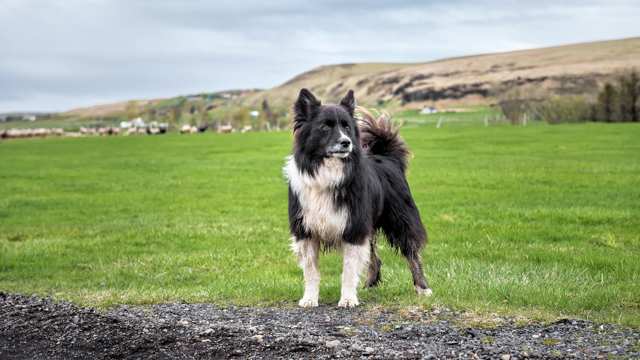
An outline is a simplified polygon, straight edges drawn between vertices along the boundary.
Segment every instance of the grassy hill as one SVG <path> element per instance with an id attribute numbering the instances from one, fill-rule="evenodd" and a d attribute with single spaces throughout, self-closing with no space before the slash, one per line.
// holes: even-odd
<path id="1" fill-rule="evenodd" d="M 247 89 L 245 90 L 232 90 L 208 93 L 179 96 L 163 99 L 134 99 L 127 101 L 118 102 L 73 109 L 63 113 L 62 116 L 71 118 L 78 117 L 91 117 L 95 118 L 102 117 L 115 117 L 126 116 L 132 105 L 135 111 L 140 112 L 152 109 L 159 111 L 163 111 L 175 106 L 181 106 L 186 102 L 202 101 L 210 105 L 219 106 L 229 104 L 234 98 L 246 96 L 258 90 Z"/>
<path id="2" fill-rule="evenodd" d="M 422 63 L 406 64 L 367 63 L 322 66 L 299 75 L 274 88 L 261 91 L 252 90 L 232 92 L 233 96 L 217 96 L 216 100 L 206 99 L 211 94 L 201 94 L 206 106 L 213 105 L 218 108 L 260 108 L 262 101 L 266 99 L 273 108 L 286 110 L 290 107 L 300 88 L 307 87 L 324 99 L 337 100 L 349 89 L 354 89 L 358 100 L 362 104 L 370 106 L 417 108 L 427 105 L 434 105 L 442 107 L 453 106 L 487 105 L 493 103 L 505 92 L 517 89 L 536 94 L 594 94 L 599 84 L 626 69 L 633 67 L 640 68 L 640 37 L 618 40 L 593 42 L 527 50 L 459 57 Z M 117 103 L 71 110 L 64 116 L 83 117 L 100 117 L 121 116 L 125 114 L 128 102 Z M 161 107 L 165 103 L 187 98 L 183 96 L 171 99 L 142 100 L 135 103 L 140 111 Z"/>
<path id="3" fill-rule="evenodd" d="M 302 74 L 275 88 L 251 95 L 245 100 L 252 105 L 259 98 L 267 98 L 274 103 L 291 103 L 299 88 L 307 87 L 324 98 L 337 99 L 350 88 L 355 90 L 357 98 L 363 103 L 373 106 L 381 102 L 395 102 L 405 106 L 416 107 L 427 104 L 450 105 L 470 105 L 491 103 L 504 92 L 517 88 L 541 88 L 553 94 L 577 94 L 592 93 L 599 83 L 620 71 L 632 67 L 640 67 L 640 38 L 585 43 L 537 49 L 461 57 L 416 64 L 346 64 L 321 67 Z"/>

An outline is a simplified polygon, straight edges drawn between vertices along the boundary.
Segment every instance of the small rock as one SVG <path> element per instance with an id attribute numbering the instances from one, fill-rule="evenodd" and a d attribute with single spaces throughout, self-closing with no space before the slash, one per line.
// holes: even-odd
<path id="1" fill-rule="evenodd" d="M 371 347 L 365 347 L 364 349 L 364 353 L 367 354 L 371 354 L 375 352 L 375 349 Z"/>
<path id="2" fill-rule="evenodd" d="M 504 354 L 500 356 L 501 360 L 509 360 L 511 359 L 511 355 L 507 354 Z"/>
<path id="3" fill-rule="evenodd" d="M 208 335 L 213 333 L 214 331 L 213 329 L 209 328 L 205 330 L 200 333 L 200 335 Z"/>
<path id="4" fill-rule="evenodd" d="M 177 322 L 178 325 L 187 326 L 189 325 L 189 322 L 185 320 L 181 320 Z"/>
<path id="5" fill-rule="evenodd" d="M 258 342 L 263 342 L 264 340 L 264 335 L 258 334 L 253 336 L 252 335 L 251 339 Z"/>
<path id="6" fill-rule="evenodd" d="M 330 340 L 332 341 L 328 341 L 325 343 L 326 347 L 330 348 L 334 348 L 338 347 L 341 343 L 340 340 Z"/>
<path id="7" fill-rule="evenodd" d="M 467 328 L 469 329 L 466 329 L 466 333 L 469 335 L 473 337 L 477 337 L 479 336 L 479 332 L 476 330 L 471 328 Z"/>
<path id="8" fill-rule="evenodd" d="M 201 342 L 206 343 L 210 342 L 212 340 L 208 339 L 202 339 Z"/>

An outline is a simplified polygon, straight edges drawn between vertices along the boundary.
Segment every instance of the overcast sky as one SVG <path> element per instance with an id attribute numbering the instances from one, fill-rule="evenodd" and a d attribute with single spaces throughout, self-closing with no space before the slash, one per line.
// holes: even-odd
<path id="1" fill-rule="evenodd" d="M 22 110 L 52 111 L 134 98 L 151 98 L 218 90 L 244 88 L 268 88 L 284 82 L 296 74 L 324 64 L 371 61 L 380 62 L 419 62 L 454 56 L 529 48 L 569 43 L 640 36 L 640 1 L 450 1 L 336 1 L 200 1 L 160 0 L 146 1 L 124 0 L 0 0 L 0 112 Z"/>

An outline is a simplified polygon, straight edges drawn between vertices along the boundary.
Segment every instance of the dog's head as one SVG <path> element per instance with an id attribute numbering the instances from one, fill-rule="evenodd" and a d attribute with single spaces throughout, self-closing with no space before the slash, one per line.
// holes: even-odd
<path id="1" fill-rule="evenodd" d="M 359 151 L 359 132 L 356 121 L 354 118 L 355 104 L 354 92 L 350 89 L 338 105 L 323 105 L 308 89 L 302 89 L 294 106 L 294 122 L 293 127 L 298 150 L 313 158 L 333 157 L 346 159 Z"/>

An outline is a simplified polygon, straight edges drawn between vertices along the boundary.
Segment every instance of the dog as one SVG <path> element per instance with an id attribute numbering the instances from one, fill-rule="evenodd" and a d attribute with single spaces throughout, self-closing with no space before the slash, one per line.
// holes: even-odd
<path id="1" fill-rule="evenodd" d="M 304 276 L 304 294 L 298 305 L 302 307 L 318 307 L 320 277 L 318 258 L 321 249 L 341 249 L 343 257 L 343 269 L 341 279 L 341 294 L 338 307 L 353 307 L 359 305 L 357 291 L 361 272 L 369 266 L 365 287 L 375 287 L 381 280 L 380 270 L 382 263 L 376 252 L 376 234 L 381 230 L 392 247 L 397 250 L 406 258 L 417 294 L 429 296 L 432 292 L 424 275 L 420 254 L 427 240 L 427 234 L 405 176 L 409 151 L 388 118 L 382 116 L 377 119 L 364 110 L 361 122 L 355 120 L 356 101 L 352 90 L 337 104 L 323 105 L 308 89 L 302 89 L 293 107 L 293 129 L 294 137 L 293 154 L 288 157 L 283 170 L 288 183 L 288 209 L 292 246 Z"/>

